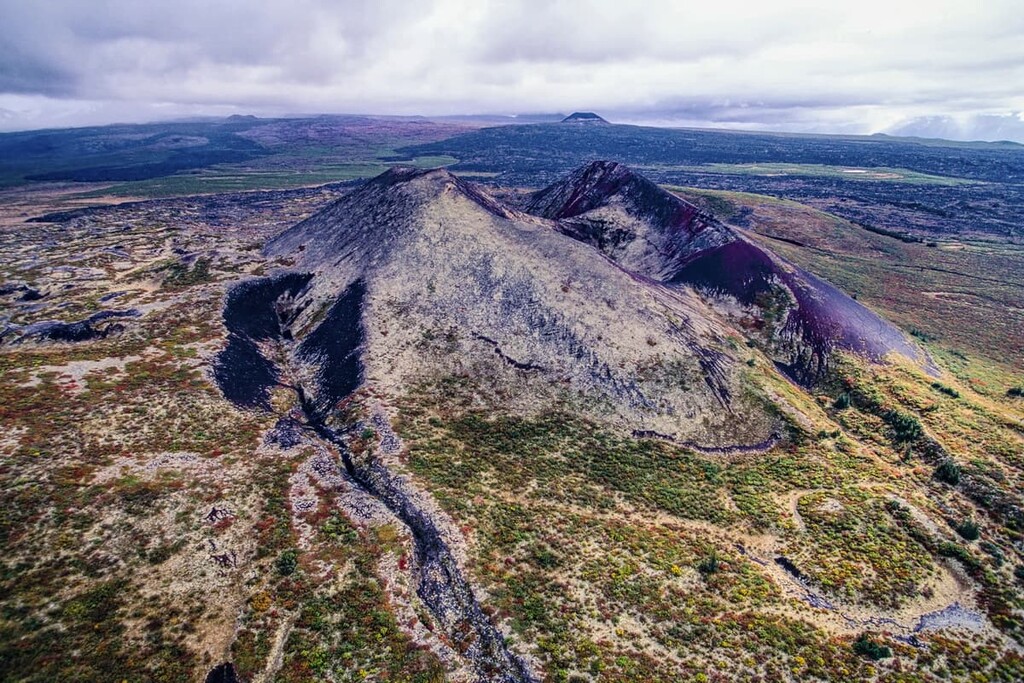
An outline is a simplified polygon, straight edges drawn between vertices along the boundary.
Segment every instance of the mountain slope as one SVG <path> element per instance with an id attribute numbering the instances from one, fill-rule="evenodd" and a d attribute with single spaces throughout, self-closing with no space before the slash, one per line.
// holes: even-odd
<path id="1" fill-rule="evenodd" d="M 918 360 L 922 354 L 899 330 L 828 283 L 792 265 L 746 239 L 716 219 L 618 163 L 597 161 L 579 169 L 568 177 L 536 193 L 526 211 L 556 221 L 564 234 L 594 246 L 631 272 L 671 285 L 689 285 L 715 297 L 728 299 L 720 309 L 764 342 L 770 354 L 793 378 L 811 384 L 825 372 L 831 353 L 837 349 L 852 351 L 877 360 L 892 352 Z"/>
<path id="2" fill-rule="evenodd" d="M 428 172 L 400 169 L 388 172 L 267 244 L 267 255 L 293 258 L 294 267 L 315 274 L 294 327 L 301 331 L 341 292 L 359 280 L 365 284 L 366 376 L 370 382 L 391 390 L 410 385 L 425 373 L 424 348 L 445 348 L 430 362 L 431 371 L 470 369 L 514 386 L 530 385 L 534 390 L 514 392 L 512 402 L 529 411 L 539 395 L 550 395 L 555 389 L 587 397 L 594 414 L 630 430 L 650 430 L 709 447 L 759 443 L 770 437 L 778 425 L 743 388 L 741 365 L 725 338 L 738 336 L 689 290 L 657 287 L 608 261 L 585 245 L 559 234 L 550 222 L 505 208 L 484 192 L 440 169 Z"/>
<path id="3" fill-rule="evenodd" d="M 779 442 L 781 423 L 776 408 L 746 380 L 736 335 L 692 291 L 667 289 L 632 275 L 581 242 L 560 234 L 551 222 L 507 209 L 481 190 L 441 170 L 393 169 L 270 241 L 264 251 L 292 270 L 238 284 L 228 298 L 224 321 L 232 334 L 215 364 L 215 376 L 225 396 L 241 406 L 271 409 L 274 391 L 293 392 L 292 410 L 280 421 L 274 437 L 277 443 L 335 450 L 351 483 L 389 513 L 411 538 L 416 601 L 401 597 L 407 609 L 429 614 L 444 638 L 428 641 L 438 658 L 454 660 L 473 680 L 521 683 L 535 680 L 528 664 L 506 645 L 504 633 L 481 606 L 452 545 L 452 533 L 428 496 L 401 475 L 403 446 L 392 424 L 404 399 L 422 388 L 462 380 L 478 387 L 483 404 L 498 396 L 507 416 L 531 420 L 562 410 L 633 437 L 651 437 L 714 453 L 764 451 Z M 295 425 L 306 425 L 308 434 L 297 434 Z"/>

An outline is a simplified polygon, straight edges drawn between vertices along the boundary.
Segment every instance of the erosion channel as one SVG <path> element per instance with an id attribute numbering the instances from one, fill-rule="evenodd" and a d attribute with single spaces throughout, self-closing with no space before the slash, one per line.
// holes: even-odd
<path id="1" fill-rule="evenodd" d="M 357 419 L 337 426 L 334 408 L 360 386 L 362 372 L 360 355 L 364 342 L 361 317 L 365 288 L 361 282 L 355 282 L 337 298 L 315 330 L 298 340 L 290 327 L 301 312 L 300 297 L 311 281 L 311 275 L 293 273 L 241 282 L 229 292 L 223 315 L 229 341 L 214 363 L 214 376 L 224 396 L 237 405 L 251 409 L 271 411 L 269 396 L 274 385 L 293 389 L 305 429 L 337 450 L 349 480 L 384 504 L 408 528 L 414 544 L 417 593 L 480 681 L 523 683 L 536 680 L 522 661 L 508 650 L 503 636 L 483 611 L 431 515 L 417 504 L 407 482 L 392 473 L 373 453 L 355 456 L 348 446 L 348 435 L 360 433 L 367 426 Z M 295 378 L 312 376 L 314 385 L 305 385 Z"/>

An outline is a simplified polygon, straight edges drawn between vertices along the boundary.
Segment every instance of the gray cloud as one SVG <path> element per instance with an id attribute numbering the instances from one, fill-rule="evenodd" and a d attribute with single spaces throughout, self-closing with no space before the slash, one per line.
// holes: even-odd
<path id="1" fill-rule="evenodd" d="M 927 116 L 995 116 L 1024 111 L 1024 17 L 1014 0 L 987 0 L 983 8 L 969 0 L 866 0 L 843 4 L 788 0 L 768 3 L 727 0 L 705 3 L 653 0 L 640 4 L 594 0 L 340 0 L 0 0 L 0 109 L 0 127 L 10 128 L 136 119 L 204 112 L 328 112 L 430 114 L 596 109 L 634 120 L 805 130 L 878 131 Z"/>

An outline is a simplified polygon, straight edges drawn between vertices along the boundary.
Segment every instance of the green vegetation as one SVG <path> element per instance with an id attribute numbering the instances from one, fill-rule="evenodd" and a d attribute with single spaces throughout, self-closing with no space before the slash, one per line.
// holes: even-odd
<path id="1" fill-rule="evenodd" d="M 275 562 L 275 567 L 278 573 L 283 576 L 288 576 L 296 572 L 298 561 L 298 552 L 292 548 L 281 553 Z"/>
<path id="2" fill-rule="evenodd" d="M 898 502 L 864 492 L 855 484 L 871 476 L 873 464 L 851 456 L 844 434 L 826 429 L 823 440 L 788 446 L 767 456 L 725 463 L 715 457 L 700 457 L 661 441 L 629 439 L 574 416 L 569 408 L 530 416 L 508 414 L 480 382 L 464 377 L 449 377 L 423 385 L 401 400 L 396 427 L 408 447 L 408 467 L 472 538 L 470 566 L 474 579 L 485 586 L 498 613 L 509 617 L 518 640 L 536 644 L 533 650 L 551 680 L 568 680 L 579 671 L 611 680 L 674 680 L 704 672 L 708 658 L 730 661 L 726 670 L 741 678 L 758 661 L 769 676 L 803 676 L 831 680 L 868 680 L 872 676 L 848 642 L 809 627 L 759 613 L 759 606 L 775 604 L 778 590 L 748 558 L 737 554 L 732 544 L 707 541 L 707 526 L 779 532 L 788 540 L 784 551 L 808 579 L 830 596 L 868 606 L 900 607 L 926 594 L 938 569 L 935 559 L 951 552 L 980 566 L 969 549 L 953 544 L 943 548 Z M 826 489 L 799 497 L 797 509 L 805 529 L 792 531 L 781 514 L 776 497 L 797 488 Z M 1024 663 L 1008 659 L 986 670 L 993 680 L 1012 680 Z M 928 641 L 959 663 L 973 658 L 949 642 Z M 927 673 L 949 665 L 930 655 L 916 664 Z M 670 653 L 659 660 L 640 655 L 653 641 Z M 891 408 L 887 394 L 876 392 L 872 403 L 881 415 Z M 913 649 L 897 644 L 899 657 L 917 658 Z M 858 409 L 841 412 L 851 421 L 865 416 Z M 854 385 L 847 391 L 858 396 L 865 392 Z"/>
<path id="3" fill-rule="evenodd" d="M 960 481 L 961 471 L 959 465 L 951 459 L 947 458 L 941 462 L 934 472 L 935 478 L 953 486 L 957 485 Z"/>
<path id="4" fill-rule="evenodd" d="M 854 652 L 859 655 L 875 661 L 892 657 L 892 653 L 891 649 L 870 638 L 866 633 L 862 633 L 854 643 L 853 648 Z"/>
<path id="5" fill-rule="evenodd" d="M 960 536 L 969 541 L 977 540 L 980 536 L 980 528 L 978 524 L 972 520 L 968 519 L 954 525 L 954 528 Z"/>
<path id="6" fill-rule="evenodd" d="M 841 494 L 817 493 L 802 497 L 797 506 L 807 530 L 807 538 L 793 539 L 787 553 L 804 574 L 828 593 L 855 602 L 863 602 L 889 607 L 897 607 L 918 596 L 926 582 L 936 571 L 929 549 L 890 516 L 887 504 L 852 489 Z"/>
<path id="7" fill-rule="evenodd" d="M 889 182 L 913 184 L 958 186 L 973 183 L 969 180 L 917 172 L 906 169 L 879 167 L 861 168 L 816 164 L 766 163 L 750 164 L 728 164 L 714 163 L 703 165 L 698 169 L 732 175 L 764 175 L 775 176 L 779 175 L 824 177 L 854 181 Z"/>
<path id="8" fill-rule="evenodd" d="M 719 559 L 716 551 L 713 551 L 705 557 L 701 559 L 696 568 L 703 574 L 708 575 L 717 573 L 719 570 Z"/>
<path id="9" fill-rule="evenodd" d="M 959 398 L 960 396 L 959 392 L 955 389 L 947 386 L 938 382 L 933 382 L 931 386 L 938 391 L 950 397 L 955 398 Z"/>
<path id="10" fill-rule="evenodd" d="M 883 418 L 892 429 L 893 437 L 894 441 L 898 444 L 904 444 L 916 441 L 923 435 L 923 431 L 920 421 L 914 416 L 894 408 L 885 412 Z"/>
<path id="11" fill-rule="evenodd" d="M 342 681 L 379 680 L 400 680 L 412 683 L 433 683 L 441 679 L 443 670 L 436 658 L 416 645 L 401 629 L 388 605 L 377 571 L 377 563 L 384 552 L 390 552 L 374 533 L 361 533 L 341 515 L 333 513 L 318 525 L 312 550 L 302 553 L 292 549 L 283 551 L 275 562 L 275 576 L 253 593 L 241 622 L 241 629 L 232 649 L 232 657 L 241 678 L 246 679 L 265 667 L 270 650 L 270 644 L 283 625 L 283 614 L 290 615 L 290 631 L 284 646 L 282 667 L 275 679 L 292 683 L 321 681 L 327 679 Z M 300 555 L 350 568 L 340 582 L 328 581 L 322 584 L 296 571 Z"/>
<path id="12" fill-rule="evenodd" d="M 195 285 L 209 282 L 214 278 L 210 270 L 211 262 L 209 258 L 202 257 L 197 259 L 190 269 L 187 263 L 175 262 L 165 268 L 166 275 L 163 281 L 163 287 L 167 289 L 183 289 Z"/>

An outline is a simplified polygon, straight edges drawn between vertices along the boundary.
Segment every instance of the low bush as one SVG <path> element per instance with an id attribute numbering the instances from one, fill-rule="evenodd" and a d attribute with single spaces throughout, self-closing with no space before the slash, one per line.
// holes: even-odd
<path id="1" fill-rule="evenodd" d="M 944 459 L 934 471 L 934 477 L 939 480 L 953 486 L 957 485 L 960 482 L 961 472 L 959 465 L 951 459 Z"/>
<path id="2" fill-rule="evenodd" d="M 854 652 L 859 655 L 870 659 L 874 661 L 892 657 L 892 652 L 890 648 L 877 642 L 869 637 L 866 633 L 862 633 L 854 643 L 853 648 Z"/>
<path id="3" fill-rule="evenodd" d="M 697 568 L 699 572 L 705 575 L 715 574 L 719 571 L 720 563 L 716 552 L 713 551 L 698 563 Z"/>
<path id="4" fill-rule="evenodd" d="M 892 428 L 894 440 L 898 443 L 909 443 L 918 440 L 923 434 L 923 428 L 919 420 L 914 416 L 896 409 L 891 409 L 885 413 L 884 418 L 887 423 Z"/>
<path id="5" fill-rule="evenodd" d="M 980 570 L 981 566 L 968 549 L 960 544 L 948 542 L 941 542 L 938 547 L 937 551 L 940 556 L 953 558 L 958 560 L 970 572 L 976 572 Z"/>
<path id="6" fill-rule="evenodd" d="M 938 382 L 932 382 L 931 387 L 942 393 L 953 398 L 959 398 L 960 396 L 959 392 L 955 389 L 942 384 Z"/>
<path id="7" fill-rule="evenodd" d="M 283 576 L 287 576 L 292 574 L 296 571 L 298 563 L 298 550 L 290 549 L 282 552 L 275 562 L 276 571 Z"/>
<path id="8" fill-rule="evenodd" d="M 969 541 L 977 540 L 980 536 L 980 528 L 978 524 L 972 520 L 966 519 L 953 527 L 960 536 Z"/>

